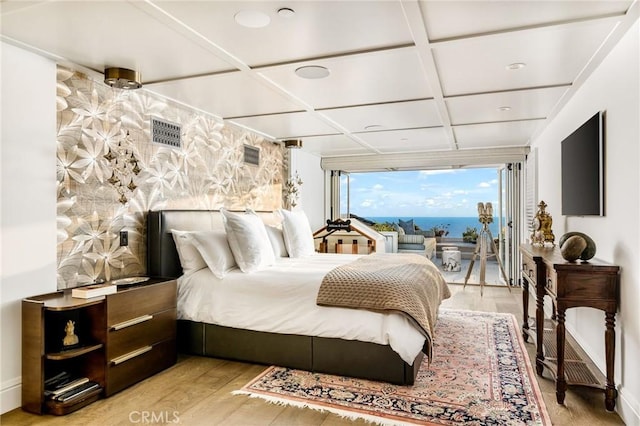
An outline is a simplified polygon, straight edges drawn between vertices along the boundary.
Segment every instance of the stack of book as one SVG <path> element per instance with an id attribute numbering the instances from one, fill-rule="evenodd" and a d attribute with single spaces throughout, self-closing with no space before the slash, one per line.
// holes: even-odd
<path id="1" fill-rule="evenodd" d="M 82 287 L 72 289 L 72 297 L 77 298 L 89 298 L 112 294 L 117 292 L 117 285 L 111 284 L 95 284 Z"/>
<path id="2" fill-rule="evenodd" d="M 74 378 L 67 372 L 63 372 L 45 381 L 45 395 L 49 400 L 61 403 L 65 403 L 74 401 L 93 393 L 97 390 L 101 388 L 100 384 L 90 380 L 86 377 Z"/>

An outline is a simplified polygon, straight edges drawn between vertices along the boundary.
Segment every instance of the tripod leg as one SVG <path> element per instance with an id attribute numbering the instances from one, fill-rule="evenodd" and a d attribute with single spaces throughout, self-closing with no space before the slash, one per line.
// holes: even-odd
<path id="1" fill-rule="evenodd" d="M 480 246 L 476 242 L 476 247 L 472 256 L 470 262 L 466 276 L 464 281 L 463 290 L 465 288 L 469 278 L 470 278 L 471 272 L 473 268 L 475 260 L 478 255 L 479 250 Z"/>
<path id="2" fill-rule="evenodd" d="M 486 265 L 487 253 L 486 238 L 484 235 L 481 240 L 480 261 L 480 281 L 481 285 L 486 284 Z"/>
<path id="3" fill-rule="evenodd" d="M 486 283 L 486 265 L 487 253 L 486 238 L 486 234 L 481 233 L 480 244 L 481 249 L 480 250 L 480 276 L 481 296 L 483 296 L 483 290 Z"/>

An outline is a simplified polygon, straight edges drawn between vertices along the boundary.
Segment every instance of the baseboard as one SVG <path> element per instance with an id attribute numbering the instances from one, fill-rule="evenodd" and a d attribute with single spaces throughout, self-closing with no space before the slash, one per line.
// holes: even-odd
<path id="1" fill-rule="evenodd" d="M 21 405 L 21 378 L 17 378 L 3 382 L 0 391 L 0 414 L 3 414 L 7 412 L 20 407 Z"/>
<path id="2" fill-rule="evenodd" d="M 640 426 L 640 402 L 638 401 L 623 388 L 620 388 L 616 406 L 616 410 L 624 422 L 628 426 Z"/>

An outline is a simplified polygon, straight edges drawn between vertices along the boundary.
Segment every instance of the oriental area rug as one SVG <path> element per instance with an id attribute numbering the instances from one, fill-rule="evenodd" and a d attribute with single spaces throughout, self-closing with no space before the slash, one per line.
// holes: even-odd
<path id="1" fill-rule="evenodd" d="M 403 386 L 352 378 L 314 373 L 272 366 L 234 394 L 244 394 L 274 403 L 302 407 L 331 412 L 347 418 L 362 419 L 377 424 L 401 425 L 406 424 L 435 425 L 469 424 L 474 425 L 551 425 L 516 319 L 513 315 L 441 309 L 434 337 L 434 352 L 432 362 L 423 361 L 413 386 Z"/>

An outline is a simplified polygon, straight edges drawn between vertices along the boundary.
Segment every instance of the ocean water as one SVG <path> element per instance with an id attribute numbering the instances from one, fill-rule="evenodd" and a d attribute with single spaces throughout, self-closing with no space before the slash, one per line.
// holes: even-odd
<path id="1" fill-rule="evenodd" d="M 407 220 L 413 219 L 415 224 L 422 230 L 428 230 L 435 226 L 446 229 L 450 232 L 446 237 L 453 238 L 461 238 L 464 231 L 469 227 L 475 227 L 479 233 L 482 227 L 477 217 L 364 217 L 367 219 L 379 223 L 398 223 L 398 219 Z M 494 220 L 489 227 L 494 238 L 498 238 L 498 218 L 494 216 Z"/>

